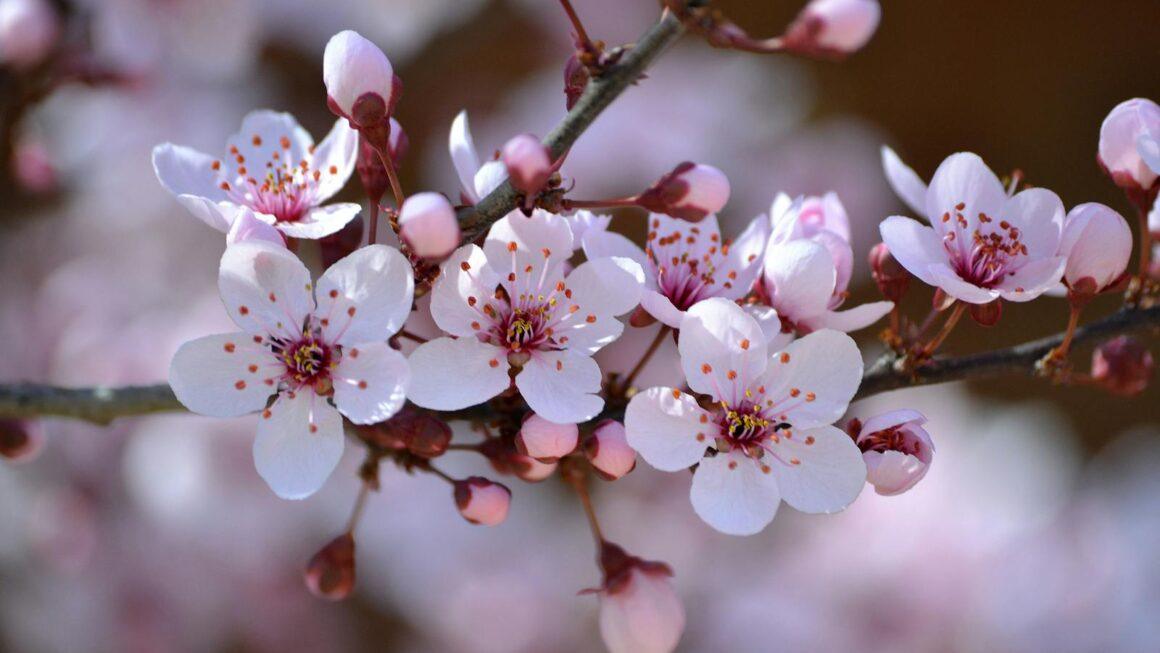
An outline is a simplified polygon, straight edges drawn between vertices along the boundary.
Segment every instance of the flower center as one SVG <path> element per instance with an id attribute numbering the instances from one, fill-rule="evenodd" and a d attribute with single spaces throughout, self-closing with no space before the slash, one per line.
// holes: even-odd
<path id="1" fill-rule="evenodd" d="M 968 234 L 969 224 L 962 213 L 966 205 L 960 202 L 955 208 L 953 215 L 948 211 L 940 218 L 945 225 L 951 225 L 953 230 L 946 231 L 943 237 L 943 244 L 956 272 L 962 279 L 982 288 L 992 288 L 1021 267 L 1028 253 L 1027 246 L 1021 241 L 1021 231 L 1005 220 L 999 221 L 997 227 L 993 218 L 982 212 L 978 213 L 978 225 Z"/>
<path id="2" fill-rule="evenodd" d="M 506 332 L 506 340 L 513 349 L 518 351 L 528 345 L 528 343 L 533 341 L 535 337 L 535 328 L 532 321 L 524 316 L 522 312 L 517 311 L 508 325 Z"/>
<path id="3" fill-rule="evenodd" d="M 337 174 L 337 169 L 333 166 L 327 171 L 313 169 L 313 148 L 295 160 L 294 147 L 289 137 L 284 136 L 261 161 L 248 160 L 235 144 L 230 147 L 226 162 L 214 161 L 213 168 L 218 174 L 219 186 L 233 202 L 246 206 L 257 212 L 273 216 L 278 222 L 293 222 L 302 219 L 313 206 L 318 183 L 323 174 Z M 254 134 L 253 141 L 255 149 L 263 144 L 261 138 Z"/>
<path id="4" fill-rule="evenodd" d="M 921 449 L 920 443 L 915 439 L 911 444 L 904 433 L 897 427 L 892 428 L 876 432 L 863 438 L 857 443 L 861 451 L 865 452 L 870 451 L 884 452 L 892 450 L 918 457 Z"/>
<path id="5" fill-rule="evenodd" d="M 329 371 L 332 365 L 333 352 L 330 347 L 320 340 L 310 335 L 306 335 L 299 341 L 287 344 L 279 349 L 275 344 L 275 350 L 279 355 L 286 369 L 286 377 L 298 385 L 311 385 L 319 387 L 329 384 Z"/>
<path id="6" fill-rule="evenodd" d="M 664 235 L 659 234 L 661 223 L 659 219 L 653 219 L 652 228 L 647 237 L 646 252 L 656 274 L 659 291 L 667 297 L 679 310 L 686 310 L 702 299 L 717 296 L 732 287 L 736 272 L 730 272 L 724 283 L 718 283 L 717 270 L 724 262 L 730 246 L 728 242 L 721 243 L 719 233 L 713 232 L 706 238 L 698 226 L 690 226 L 687 234 L 678 229 Z"/>

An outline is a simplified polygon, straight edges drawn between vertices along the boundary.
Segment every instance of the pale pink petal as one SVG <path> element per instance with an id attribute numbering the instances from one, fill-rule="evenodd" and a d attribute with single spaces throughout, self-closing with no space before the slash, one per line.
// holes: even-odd
<path id="1" fill-rule="evenodd" d="M 830 309 L 840 305 L 843 300 L 851 278 L 853 269 L 853 251 L 850 243 L 834 232 L 828 231 L 820 231 L 809 239 L 823 246 L 829 253 L 835 269 L 835 283 L 833 292 L 828 303 Z"/>
<path id="2" fill-rule="evenodd" d="M 356 424 L 372 424 L 384 421 L 394 415 L 403 406 L 410 377 L 410 369 L 406 358 L 387 344 L 380 342 L 346 348 L 338 365 L 332 372 L 334 383 L 334 400 L 340 412 Z"/>
<path id="3" fill-rule="evenodd" d="M 262 241 L 246 241 L 228 246 L 221 260 L 219 279 L 219 291 L 228 314 L 241 329 L 256 335 L 272 334 L 292 338 L 299 336 L 305 319 L 314 309 L 314 301 L 310 291 L 312 286 L 309 271 L 295 255 L 284 248 Z"/>
<path id="4" fill-rule="evenodd" d="M 711 445 L 715 437 L 716 424 L 711 421 L 711 415 L 699 406 L 693 397 L 668 387 L 655 387 L 632 396 L 625 413 L 625 428 L 628 444 L 634 449 L 652 466 L 663 471 L 677 471 L 687 468 L 696 463 L 703 457 L 707 446 Z"/>
<path id="5" fill-rule="evenodd" d="M 963 152 L 951 155 L 939 167 L 932 178 L 925 203 L 927 216 L 940 235 L 944 233 L 944 224 L 955 224 L 955 215 L 961 213 L 968 225 L 968 233 L 979 224 L 978 215 L 982 213 L 996 220 L 1001 214 L 1007 200 L 1005 189 L 995 175 L 976 154 Z M 941 216 L 949 213 L 952 219 L 944 223 Z"/>
<path id="6" fill-rule="evenodd" d="M 880 233 L 892 256 L 909 272 L 929 285 L 936 285 L 935 278 L 930 269 L 933 264 L 946 264 L 947 256 L 939 236 L 934 229 L 913 219 L 900 216 L 891 216 L 880 224 Z"/>
<path id="7" fill-rule="evenodd" d="M 931 275 L 932 285 L 940 288 L 953 298 L 972 304 L 986 304 L 1000 296 L 1000 291 L 981 288 L 963 280 L 949 267 L 944 263 L 928 265 L 927 274 Z"/>
<path id="8" fill-rule="evenodd" d="M 783 325 L 777 311 L 771 307 L 758 304 L 747 304 L 742 307 L 748 315 L 756 320 L 765 336 L 768 351 L 779 351 L 794 340 L 795 335 L 792 331 L 788 332 L 783 331 Z"/>
<path id="9" fill-rule="evenodd" d="M 1137 141 L 1137 150 L 1140 156 L 1153 173 L 1160 175 L 1160 134 L 1155 135 L 1147 134 L 1141 134 Z"/>
<path id="10" fill-rule="evenodd" d="M 573 249 L 579 249 L 588 233 L 598 233 L 606 231 L 613 217 L 608 214 L 597 214 L 587 210 L 578 210 L 571 214 L 564 216 L 571 228 L 573 235 Z"/>
<path id="11" fill-rule="evenodd" d="M 192 412 L 215 417 L 234 417 L 258 411 L 265 407 L 268 399 L 276 390 L 275 384 L 266 384 L 267 379 L 278 379 L 284 370 L 270 350 L 254 342 L 250 334 L 238 332 L 204 337 L 182 344 L 172 360 L 169 372 L 169 383 L 179 401 Z"/>
<path id="12" fill-rule="evenodd" d="M 730 244 L 721 275 L 726 276 L 731 271 L 737 274 L 731 281 L 732 288 L 722 295 L 732 298 L 739 298 L 748 294 L 760 273 L 765 249 L 769 239 L 771 228 L 769 221 L 763 216 L 759 216 L 750 222 L 746 229 Z"/>
<path id="13" fill-rule="evenodd" d="M 911 422 L 921 425 L 926 423 L 927 419 L 922 413 L 911 409 L 900 409 L 873 416 L 864 420 L 861 426 L 860 433 L 869 434 L 885 430 Z M 928 438 L 927 444 L 933 447 Z"/>
<path id="14" fill-rule="evenodd" d="M 484 251 L 490 264 L 496 272 L 502 275 L 512 272 L 524 277 L 524 266 L 533 266 L 532 276 L 538 276 L 545 264 L 550 266 L 571 256 L 572 251 L 572 233 L 567 221 L 557 215 L 536 209 L 530 217 L 517 213 L 512 213 L 496 222 L 490 230 L 484 245 Z"/>
<path id="15" fill-rule="evenodd" d="M 1007 200 L 1002 216 L 1020 231 L 1020 240 L 1028 249 L 1028 255 L 1031 259 L 1053 256 L 1059 249 L 1061 232 L 1065 216 L 1065 210 L 1062 202 L 1056 194 L 1048 190 L 1040 188 L 1026 189 Z"/>
<path id="16" fill-rule="evenodd" d="M 782 316 L 792 321 L 807 319 L 826 311 L 836 283 L 836 270 L 830 254 L 822 245 L 806 240 L 795 240 L 785 243 L 772 245 L 765 251 L 764 280 L 767 291 L 771 293 L 771 302 Z"/>
<path id="17" fill-rule="evenodd" d="M 485 197 L 501 185 L 508 177 L 506 168 L 501 161 L 486 161 L 479 169 L 475 175 L 473 183 L 477 196 L 481 199 Z"/>
<path id="18" fill-rule="evenodd" d="M 889 184 L 899 198 L 920 217 L 926 215 L 926 204 L 927 186 L 912 168 L 907 166 L 891 148 L 883 146 L 881 150 L 882 165 Z"/>
<path id="19" fill-rule="evenodd" d="M 225 232 L 229 229 L 230 221 L 218 203 L 227 201 L 226 193 L 219 187 L 217 175 L 212 168 L 215 158 L 187 147 L 166 143 L 153 148 L 152 161 L 156 176 L 165 188 L 179 199 L 183 206 L 201 220 L 216 230 Z"/>
<path id="20" fill-rule="evenodd" d="M 458 113 L 452 123 L 449 138 L 449 148 L 453 164 L 459 178 L 463 192 L 473 203 L 479 201 L 480 197 L 476 192 L 475 177 L 481 166 L 479 158 L 470 131 L 467 114 L 465 110 Z"/>
<path id="21" fill-rule="evenodd" d="M 344 345 L 385 341 L 397 332 L 410 315 L 414 288 L 411 265 L 397 249 L 377 244 L 361 248 L 332 265 L 318 280 L 317 288 L 318 306 L 317 315 L 327 320 L 323 328 L 324 335 L 329 341 Z"/>
<path id="22" fill-rule="evenodd" d="M 793 428 L 791 437 L 780 437 L 778 441 L 769 443 L 769 451 L 763 461 L 772 467 L 783 501 L 800 511 L 810 513 L 829 513 L 843 510 L 858 496 L 866 480 L 866 467 L 859 449 L 849 435 L 834 426 L 825 425 L 806 429 Z"/>
<path id="23" fill-rule="evenodd" d="M 257 435 L 253 447 L 255 465 L 259 474 L 279 497 L 286 499 L 303 499 L 315 493 L 327 480 L 341 459 L 344 446 L 342 419 L 339 413 L 322 398 L 307 390 L 295 393 L 284 392 L 259 421 Z"/>
<path id="24" fill-rule="evenodd" d="M 621 234 L 604 230 L 589 230 L 584 234 L 582 245 L 586 258 L 591 259 L 610 257 L 619 257 L 631 259 L 640 265 L 645 272 L 647 281 L 655 288 L 655 279 L 653 279 L 652 267 L 644 251 L 632 241 Z"/>
<path id="25" fill-rule="evenodd" d="M 1067 217 L 1059 250 L 1059 254 L 1067 257 L 1065 277 L 1070 284 L 1074 285 L 1081 279 L 1089 277 L 1094 280 L 1098 289 L 1102 289 L 1116 280 L 1126 269 L 1133 250 L 1133 237 L 1130 227 L 1121 215 L 1109 207 L 1096 203 L 1086 203 L 1073 208 Z"/>
<path id="26" fill-rule="evenodd" d="M 734 302 L 719 298 L 710 298 L 691 307 L 682 321 L 678 345 L 683 369 L 690 388 L 696 392 L 709 395 L 718 400 L 734 402 L 763 374 L 767 364 L 767 349 L 765 335 L 756 321 Z"/>
<path id="27" fill-rule="evenodd" d="M 314 144 L 313 138 L 290 113 L 261 109 L 252 111 L 245 116 L 239 131 L 227 139 L 227 148 L 237 148 L 237 153 L 250 165 L 260 162 L 281 160 L 289 161 L 290 165 L 309 157 L 309 150 Z M 224 169 L 236 170 L 239 164 L 234 159 L 227 157 L 223 162 Z M 273 158 L 277 152 L 279 159 Z M 289 149 L 283 146 L 289 144 Z"/>
<path id="28" fill-rule="evenodd" d="M 441 273 L 432 290 L 431 314 L 438 327 L 450 334 L 460 336 L 471 336 L 480 328 L 484 328 L 493 321 L 482 309 L 492 298 L 499 283 L 499 277 L 488 264 L 484 251 L 473 243 L 457 249 L 441 266 Z"/>
<path id="29" fill-rule="evenodd" d="M 564 336 L 568 339 L 562 343 L 570 350 L 590 356 L 619 338 L 623 332 L 624 326 L 622 322 L 607 315 L 601 315 L 591 314 L 596 318 L 594 322 L 572 320 L 575 324 L 570 328 L 558 328 L 556 334 L 558 343 Z"/>
<path id="30" fill-rule="evenodd" d="M 279 221 L 275 225 L 280 231 L 288 237 L 313 240 L 337 233 L 360 213 L 362 209 L 359 204 L 349 203 L 339 203 L 311 209 L 300 219 L 295 221 Z"/>
<path id="31" fill-rule="evenodd" d="M 832 329 L 848 333 L 870 326 L 889 313 L 894 306 L 893 302 L 884 301 L 863 304 L 847 310 L 839 311 L 827 311 L 820 315 L 807 321 L 804 325 L 811 330 Z"/>
<path id="32" fill-rule="evenodd" d="M 653 317 L 671 328 L 679 329 L 686 313 L 676 308 L 666 296 L 655 291 L 646 288 L 642 292 L 640 302 L 641 307 Z"/>
<path id="33" fill-rule="evenodd" d="M 348 119 L 339 118 L 325 138 L 317 145 L 312 157 L 312 168 L 321 172 L 316 188 L 314 199 L 315 204 L 320 204 L 334 195 L 346 184 L 354 170 L 358 154 L 358 133 L 350 127 Z"/>
<path id="34" fill-rule="evenodd" d="M 1026 302 L 1038 297 L 1057 285 L 1065 272 L 1067 259 L 1061 256 L 1030 261 L 998 283 L 995 288 L 1005 300 L 1016 302 Z"/>
<path id="35" fill-rule="evenodd" d="M 227 246 L 240 242 L 251 240 L 258 240 L 270 243 L 277 246 L 285 247 L 285 240 L 278 229 L 268 222 L 257 217 L 253 211 L 246 207 L 238 207 L 226 238 Z"/>
<path id="36" fill-rule="evenodd" d="M 775 401 L 774 409 L 785 416 L 795 429 L 807 429 L 832 423 L 843 415 L 861 382 L 863 367 L 862 357 L 855 342 L 844 333 L 826 329 L 811 333 L 792 342 L 781 352 L 773 354 L 769 367 L 761 383 L 766 389 L 765 396 Z"/>
<path id="37" fill-rule="evenodd" d="M 863 454 L 864 461 L 867 471 L 867 480 L 874 486 L 877 493 L 884 496 L 893 496 L 903 493 L 915 486 L 927 473 L 930 466 L 912 455 L 893 450 L 881 451 L 868 451 Z"/>
<path id="38" fill-rule="evenodd" d="M 420 345 L 410 356 L 411 380 L 407 395 L 412 402 L 420 406 L 437 410 L 457 410 L 481 403 L 499 394 L 510 386 L 506 349 L 483 343 L 473 338 L 439 338 Z"/>
<path id="39" fill-rule="evenodd" d="M 323 61 L 323 77 L 328 95 L 348 117 L 356 101 L 365 94 L 372 93 L 379 95 L 388 108 L 392 103 L 394 71 L 389 59 L 376 45 L 355 31 L 345 30 L 333 36 L 325 47 Z"/>
<path id="40" fill-rule="evenodd" d="M 644 273 L 641 265 L 631 259 L 620 257 L 591 258 L 574 269 L 566 278 L 567 287 L 573 291 L 572 301 L 581 306 L 581 310 L 603 316 L 607 315 L 614 316 L 621 315 L 635 308 L 639 303 L 644 281 Z"/>
<path id="41" fill-rule="evenodd" d="M 694 510 L 708 525 L 723 533 L 740 536 L 756 534 L 772 521 L 777 511 L 781 497 L 776 479 L 767 465 L 735 451 L 703 459 L 694 474 L 690 495 Z"/>
<path id="42" fill-rule="evenodd" d="M 531 409 L 545 419 L 557 423 L 580 423 L 593 418 L 603 409 L 604 401 L 599 396 L 602 376 L 598 365 L 590 356 L 569 350 L 536 352 L 515 378 L 516 385 Z"/>

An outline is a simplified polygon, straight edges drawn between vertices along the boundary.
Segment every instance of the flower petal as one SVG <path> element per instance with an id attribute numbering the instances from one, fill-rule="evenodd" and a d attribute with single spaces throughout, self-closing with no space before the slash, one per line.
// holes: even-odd
<path id="1" fill-rule="evenodd" d="M 292 338 L 299 336 L 303 323 L 315 306 L 310 292 L 311 282 L 309 271 L 297 257 L 286 249 L 268 242 L 251 240 L 237 243 L 226 248 L 221 260 L 219 279 L 219 291 L 228 314 L 239 327 L 252 334 L 261 335 L 271 334 Z"/>
<path id="2" fill-rule="evenodd" d="M 280 247 L 285 247 L 285 240 L 279 231 L 271 223 L 257 217 L 255 213 L 247 207 L 240 207 L 228 231 L 226 241 L 228 245 L 249 240 L 261 240 Z"/>
<path id="3" fill-rule="evenodd" d="M 732 404 L 764 373 L 768 361 L 765 335 L 756 321 L 734 302 L 719 298 L 712 298 L 698 303 L 690 308 L 681 324 L 678 347 L 684 372 L 690 388 L 696 392 L 709 395 L 718 400 L 726 400 Z"/>
<path id="4" fill-rule="evenodd" d="M 292 165 L 309 158 L 309 150 L 314 144 L 313 138 L 290 113 L 262 109 L 252 111 L 246 115 L 238 132 L 228 139 L 227 144 L 229 151 L 233 152 L 233 147 L 237 149 L 236 155 L 252 165 L 258 162 L 274 161 L 280 159 Z M 236 170 L 238 165 L 237 159 L 227 157 L 223 164 L 229 169 Z"/>
<path id="5" fill-rule="evenodd" d="M 710 422 L 711 415 L 699 406 L 693 397 L 668 387 L 654 387 L 633 396 L 625 411 L 625 429 L 628 443 L 635 450 L 652 466 L 663 471 L 672 472 L 687 468 L 701 460 L 707 447 L 714 441 L 716 424 Z"/>
<path id="6" fill-rule="evenodd" d="M 484 244 L 484 250 L 488 260 L 494 270 L 502 275 L 512 271 L 521 277 L 527 275 L 538 278 L 545 264 L 549 267 L 570 257 L 572 252 L 572 241 L 571 228 L 562 217 L 537 209 L 530 217 L 517 213 L 512 213 L 496 222 L 489 232 Z M 526 274 L 523 269 L 530 265 L 534 269 Z"/>
<path id="7" fill-rule="evenodd" d="M 945 263 L 928 265 L 927 273 L 932 277 L 933 285 L 940 288 L 953 298 L 972 304 L 986 304 L 1000 296 L 1000 291 L 982 288 L 963 280 Z"/>
<path id="8" fill-rule="evenodd" d="M 636 262 L 630 259 L 621 257 L 607 257 L 603 258 L 590 259 L 577 267 L 565 278 L 566 286 L 573 291 L 572 301 L 581 306 L 581 311 L 610 316 L 622 315 L 636 307 L 639 303 L 644 281 L 644 273 L 642 267 Z"/>
<path id="9" fill-rule="evenodd" d="M 604 230 L 595 230 L 589 229 L 583 236 L 582 245 L 586 257 L 590 260 L 608 257 L 620 257 L 630 259 L 638 263 L 645 272 L 647 284 L 650 281 L 655 290 L 655 279 L 652 271 L 652 267 L 644 251 L 628 238 L 621 234 Z"/>
<path id="10" fill-rule="evenodd" d="M 279 497 L 286 499 L 303 499 L 315 493 L 327 480 L 341 459 L 344 446 L 342 420 L 340 414 L 322 398 L 309 391 L 283 393 L 263 416 L 259 423 L 253 450 L 255 465 L 259 474 Z"/>
<path id="11" fill-rule="evenodd" d="M 471 338 L 439 338 L 420 345 L 410 356 L 411 380 L 407 395 L 412 402 L 420 406 L 437 410 L 456 410 L 482 403 L 507 389 L 510 383 L 506 350 Z"/>
<path id="12" fill-rule="evenodd" d="M 795 430 L 830 424 L 842 416 L 860 384 L 863 370 L 863 361 L 857 346 L 849 336 L 837 331 L 826 329 L 813 332 L 789 344 L 782 352 L 774 354 L 762 383 L 766 390 L 766 396 L 777 402 L 774 409 L 785 415 Z"/>
<path id="13" fill-rule="evenodd" d="M 394 415 L 403 406 L 410 377 L 410 369 L 406 358 L 386 343 L 379 342 L 366 344 L 346 349 L 339 364 L 332 372 L 334 380 L 334 400 L 340 412 L 356 424 L 371 424 L 383 421 Z"/>
<path id="14" fill-rule="evenodd" d="M 690 493 L 691 502 L 695 511 L 705 522 L 718 531 L 732 535 L 751 535 L 759 532 L 772 521 L 777 511 L 781 498 L 777 482 L 772 473 L 763 472 L 762 464 L 735 451 L 702 460 L 695 472 Z"/>
<path id="15" fill-rule="evenodd" d="M 1028 247 L 1027 256 L 1033 259 L 1054 256 L 1059 249 L 1063 222 L 1066 214 L 1063 203 L 1055 193 L 1043 188 L 1033 188 L 1022 191 L 1010 198 L 1003 209 L 1003 216 L 1014 227 L 1019 228 L 1021 242 Z"/>
<path id="16" fill-rule="evenodd" d="M 858 496 L 866 480 L 866 467 L 859 449 L 847 434 L 832 425 L 800 430 L 794 428 L 792 438 L 782 437 L 776 442 L 770 442 L 768 446 L 777 459 L 767 461 L 773 470 L 783 500 L 799 511 L 810 513 L 829 513 L 843 510 Z"/>
<path id="17" fill-rule="evenodd" d="M 501 185 L 507 180 L 508 175 L 506 167 L 502 162 L 493 160 L 485 162 L 474 176 L 474 185 L 477 196 L 481 199 L 485 197 Z"/>
<path id="18" fill-rule="evenodd" d="M 321 173 L 316 187 L 314 199 L 315 204 L 320 204 L 340 191 L 353 173 L 358 155 L 358 133 L 350 127 L 348 119 L 339 118 L 325 138 L 319 143 L 313 153 L 311 167 Z"/>
<path id="19" fill-rule="evenodd" d="M 453 164 L 459 178 L 463 192 L 472 203 L 478 202 L 480 198 L 476 192 L 474 179 L 477 172 L 480 168 L 480 161 L 470 131 L 467 114 L 465 110 L 458 113 L 452 123 L 449 136 L 449 149 Z"/>
<path id="20" fill-rule="evenodd" d="M 758 304 L 747 304 L 742 307 L 745 312 L 757 321 L 765 336 L 767 345 L 767 351 L 780 351 L 795 339 L 795 333 L 783 331 L 783 325 L 777 311 L 771 307 Z"/>
<path id="21" fill-rule="evenodd" d="M 881 149 L 882 166 L 889 184 L 899 198 L 912 210 L 919 216 L 926 215 L 926 203 L 927 186 L 912 168 L 908 167 L 891 148 L 884 145 Z"/>
<path id="22" fill-rule="evenodd" d="M 996 176 L 976 154 L 963 152 L 951 155 L 939 167 L 932 178 L 925 202 L 926 214 L 935 230 L 942 236 L 946 225 L 954 225 L 954 215 L 961 213 L 967 223 L 966 233 L 970 233 L 979 224 L 978 215 L 982 213 L 996 220 L 1001 214 L 1007 199 L 1006 192 Z M 942 216 L 949 213 L 951 219 L 944 223 Z"/>
<path id="23" fill-rule="evenodd" d="M 482 309 L 493 296 L 499 283 L 499 277 L 488 264 L 484 251 L 473 243 L 457 249 L 442 265 L 441 272 L 432 289 L 431 314 L 437 325 L 447 333 L 458 336 L 471 336 L 479 329 L 472 327 L 473 323 L 484 327 L 493 321 Z"/>
<path id="24" fill-rule="evenodd" d="M 201 337 L 185 343 L 179 348 L 170 365 L 169 382 L 178 400 L 194 413 L 216 417 L 234 417 L 258 411 L 265 407 L 268 399 L 276 390 L 274 383 L 266 384 L 267 379 L 278 379 L 284 370 L 270 350 L 254 342 L 252 336 L 243 332 Z"/>
<path id="25" fill-rule="evenodd" d="M 536 352 L 516 377 L 515 382 L 521 394 L 535 413 L 549 421 L 561 424 L 578 424 L 593 418 L 602 410 L 605 401 L 597 395 L 601 389 L 602 376 L 599 366 L 590 356 L 569 350 Z"/>
<path id="26" fill-rule="evenodd" d="M 863 454 L 868 476 L 873 482 L 877 493 L 884 496 L 892 496 L 900 494 L 912 488 L 926 475 L 929 465 L 912 455 L 893 450 L 883 452 L 869 451 Z"/>
<path id="27" fill-rule="evenodd" d="M 768 219 L 763 216 L 759 216 L 750 222 L 746 229 L 732 242 L 725 258 L 725 262 L 719 276 L 727 279 L 731 286 L 722 296 L 733 298 L 739 298 L 748 294 L 761 271 L 764 253 L 772 228 Z M 730 273 L 735 275 L 730 279 Z"/>
<path id="28" fill-rule="evenodd" d="M 332 265 L 318 280 L 317 293 L 319 300 L 318 316 L 328 320 L 322 331 L 329 341 L 344 345 L 385 341 L 397 332 L 410 314 L 414 289 L 414 283 L 410 263 L 397 249 L 377 244 L 361 248 Z"/>
<path id="29" fill-rule="evenodd" d="M 808 319 L 826 311 L 835 288 L 837 271 L 830 253 L 823 245 L 807 240 L 794 240 L 790 242 L 770 245 L 765 254 L 764 280 L 767 290 L 771 295 L 771 302 L 781 316 L 795 322 Z"/>
<path id="30" fill-rule="evenodd" d="M 173 195 L 194 195 L 215 202 L 227 200 L 227 195 L 218 184 L 217 174 L 213 170 L 215 158 L 191 148 L 170 143 L 165 143 L 154 147 L 152 154 L 152 162 L 156 176 L 162 185 Z"/>
<path id="31" fill-rule="evenodd" d="M 869 326 L 876 322 L 891 311 L 894 306 L 893 302 L 885 301 L 867 303 L 844 311 L 827 311 L 807 322 L 806 326 L 812 330 L 827 328 L 849 333 Z"/>
<path id="32" fill-rule="evenodd" d="M 668 297 L 646 287 L 642 292 L 640 300 L 640 306 L 653 317 L 671 328 L 679 329 L 686 313 L 676 308 Z"/>
<path id="33" fill-rule="evenodd" d="M 934 229 L 913 219 L 901 216 L 891 216 L 880 224 L 880 234 L 890 253 L 907 271 L 929 285 L 936 285 L 934 277 L 930 272 L 930 266 L 937 264 L 945 264 L 947 257 L 939 236 Z"/>
<path id="34" fill-rule="evenodd" d="M 1060 256 L 1030 261 L 998 283 L 996 288 L 1004 299 L 1015 302 L 1025 302 L 1036 298 L 1054 287 L 1063 276 L 1067 263 L 1066 257 Z"/>
<path id="35" fill-rule="evenodd" d="M 361 205 L 352 203 L 340 203 L 311 209 L 300 219 L 295 221 L 279 221 L 274 225 L 287 236 L 302 239 L 319 239 L 338 232 L 361 212 Z"/>

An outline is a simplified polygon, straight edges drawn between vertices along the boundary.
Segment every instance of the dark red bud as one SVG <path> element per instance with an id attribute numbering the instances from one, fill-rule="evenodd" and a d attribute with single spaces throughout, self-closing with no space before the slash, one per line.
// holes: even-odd
<path id="1" fill-rule="evenodd" d="M 1000 298 L 985 304 L 972 304 L 970 307 L 970 314 L 973 320 L 980 325 L 986 327 L 991 327 L 996 325 L 1000 320 L 1002 313 L 1002 302 Z"/>
<path id="2" fill-rule="evenodd" d="M 1101 344 L 1093 354 L 1091 376 L 1106 389 L 1114 394 L 1129 396 L 1137 395 L 1145 390 L 1154 372 L 1154 363 L 1152 355 L 1146 347 L 1132 336 L 1119 336 Z"/>
<path id="3" fill-rule="evenodd" d="M 874 280 L 883 296 L 888 300 L 897 303 L 903 298 L 909 287 L 912 275 L 893 257 L 885 243 L 879 243 L 871 249 L 868 258 Z"/>
<path id="4" fill-rule="evenodd" d="M 355 584 L 355 543 L 352 534 L 346 533 L 334 539 L 313 556 L 308 565 L 304 575 L 306 585 L 315 596 L 326 600 L 337 601 L 347 598 L 353 591 Z"/>
<path id="5" fill-rule="evenodd" d="M 9 419 L 0 419 L 0 457 L 15 461 L 25 460 L 33 456 L 40 450 L 43 440 L 39 427 L 35 424 L 21 420 Z"/>

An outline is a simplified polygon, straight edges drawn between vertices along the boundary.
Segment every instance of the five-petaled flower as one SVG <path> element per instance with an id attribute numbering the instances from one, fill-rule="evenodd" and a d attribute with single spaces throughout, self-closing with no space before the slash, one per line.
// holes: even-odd
<path id="1" fill-rule="evenodd" d="M 357 425 L 384 421 L 402 408 L 410 374 L 406 359 L 386 342 L 401 326 L 412 310 L 413 280 L 409 263 L 397 250 L 381 245 L 366 246 L 334 264 L 313 285 L 308 269 L 289 251 L 263 241 L 246 241 L 227 247 L 220 263 L 219 289 L 228 314 L 242 331 L 205 337 L 185 343 L 173 358 L 168 379 L 178 399 L 193 412 L 216 417 L 233 417 L 261 411 L 254 451 L 257 470 L 279 497 L 294 499 L 305 498 L 321 487 L 341 458 L 344 440 L 341 414 Z"/>
<path id="2" fill-rule="evenodd" d="M 564 424 L 583 422 L 599 414 L 604 402 L 599 395 L 602 373 L 591 355 L 620 336 L 624 325 L 614 318 L 637 306 L 644 273 L 633 260 L 615 257 L 591 258 L 565 276 L 565 266 L 573 251 L 571 228 L 561 216 L 537 210 L 528 218 L 515 212 L 498 221 L 491 229 L 482 249 L 474 244 L 459 248 L 445 263 L 432 292 L 431 314 L 440 328 L 452 335 L 421 344 L 410 357 L 414 375 L 409 396 L 414 403 L 431 409 L 454 410 L 481 403 L 510 388 L 509 369 L 514 373 L 514 383 L 533 411 L 548 421 Z"/>
<path id="3" fill-rule="evenodd" d="M 341 190 L 354 170 L 357 154 L 357 136 L 344 119 L 339 119 L 325 139 L 318 145 L 290 114 L 259 109 L 246 115 L 239 132 L 229 139 L 225 156 L 219 159 L 187 147 L 166 143 L 153 148 L 153 164 L 158 179 L 191 213 L 219 231 L 228 233 L 241 208 L 250 208 L 259 219 L 275 226 L 288 238 L 317 239 L 335 233 L 358 215 L 361 207 L 354 203 L 321 204 Z"/>
<path id="4" fill-rule="evenodd" d="M 679 471 L 697 464 L 690 496 L 696 513 L 711 526 L 727 534 L 746 535 L 759 532 L 773 519 L 781 499 L 802 512 L 817 513 L 842 510 L 858 496 L 867 472 L 859 450 L 845 433 L 831 425 L 843 414 L 861 381 L 862 358 L 850 336 L 833 330 L 819 330 L 789 344 L 785 349 L 770 356 L 759 324 L 731 301 L 714 297 L 691 308 L 683 321 L 679 345 L 682 365 L 690 389 L 708 398 L 703 403 L 693 396 L 671 387 L 655 387 L 633 397 L 624 418 L 628 441 L 648 463 L 664 471 Z"/>
<path id="5" fill-rule="evenodd" d="M 879 225 L 882 237 L 895 259 L 916 277 L 928 284 L 940 288 L 951 297 L 972 304 L 986 304 L 1000 298 L 1020 302 L 1032 300 L 1059 283 L 1067 260 L 1058 254 L 1064 213 L 1062 202 L 1053 192 L 1038 187 L 1009 196 L 998 179 L 976 154 L 958 153 L 947 158 L 937 170 L 925 195 L 925 211 L 930 220 L 930 227 L 908 217 L 892 216 Z"/>

